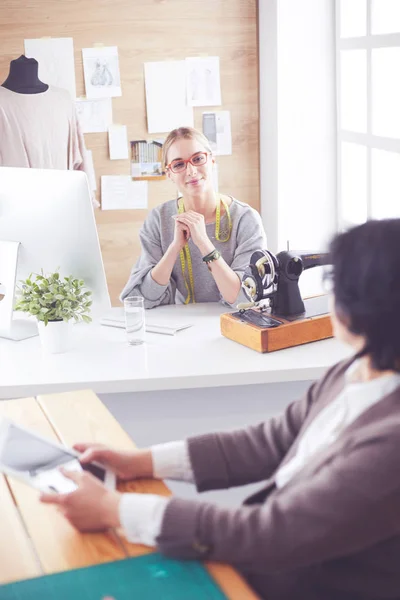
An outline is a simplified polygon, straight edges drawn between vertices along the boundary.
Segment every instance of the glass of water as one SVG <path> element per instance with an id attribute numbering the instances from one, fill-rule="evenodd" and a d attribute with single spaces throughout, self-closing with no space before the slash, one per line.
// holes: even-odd
<path id="1" fill-rule="evenodd" d="M 131 296 L 124 299 L 125 324 L 126 326 L 127 337 L 129 345 L 138 345 L 143 343 L 145 338 L 145 318 L 144 299 L 140 296 Z"/>

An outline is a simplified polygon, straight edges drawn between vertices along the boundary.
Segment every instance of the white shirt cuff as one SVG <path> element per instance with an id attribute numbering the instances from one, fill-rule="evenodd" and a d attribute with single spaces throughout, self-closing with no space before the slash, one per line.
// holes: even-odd
<path id="1" fill-rule="evenodd" d="M 154 477 L 160 479 L 170 479 L 190 482 L 194 482 L 194 477 L 189 456 L 188 445 L 186 441 L 177 441 L 156 445 L 151 447 Z"/>
<path id="2" fill-rule="evenodd" d="M 120 522 L 126 537 L 130 542 L 143 544 L 149 546 L 155 546 L 157 538 L 161 531 L 164 513 L 169 499 L 161 496 L 149 494 L 126 493 L 122 495 L 119 506 L 119 512 Z"/>

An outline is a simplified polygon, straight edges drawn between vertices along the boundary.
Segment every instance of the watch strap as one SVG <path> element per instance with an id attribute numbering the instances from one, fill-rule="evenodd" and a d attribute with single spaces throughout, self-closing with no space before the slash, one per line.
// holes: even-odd
<path id="1" fill-rule="evenodd" d="M 208 263 L 218 259 L 221 255 L 219 251 L 216 249 L 215 249 L 203 257 L 202 258 L 203 262 Z"/>

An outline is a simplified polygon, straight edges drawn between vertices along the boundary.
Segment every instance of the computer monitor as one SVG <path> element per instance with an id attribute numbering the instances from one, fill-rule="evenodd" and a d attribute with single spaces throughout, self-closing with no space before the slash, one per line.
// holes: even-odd
<path id="1" fill-rule="evenodd" d="M 110 301 L 87 178 L 83 172 L 18 168 L 0 167 L 0 281 L 4 298 L 0 305 L 0 336 L 18 339 L 32 335 L 27 328 L 25 336 L 21 330 L 22 326 L 19 319 L 14 319 L 8 325 L 5 321 L 11 317 L 1 313 L 1 305 L 7 297 L 10 306 L 10 293 L 14 298 L 14 289 L 9 290 L 4 278 L 8 269 L 8 282 L 12 252 L 12 245 L 4 242 L 20 242 L 17 263 L 16 280 L 26 279 L 32 273 L 59 271 L 62 276 L 71 275 L 84 280 L 87 288 L 92 291 L 92 317 L 100 316 L 111 307 Z"/>

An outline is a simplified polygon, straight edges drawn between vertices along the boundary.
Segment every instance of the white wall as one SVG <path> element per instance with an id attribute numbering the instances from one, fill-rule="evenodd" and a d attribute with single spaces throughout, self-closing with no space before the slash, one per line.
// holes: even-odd
<path id="1" fill-rule="evenodd" d="M 289 239 L 291 249 L 320 251 L 324 249 L 336 227 L 336 123 L 335 82 L 335 17 L 334 0 L 259 0 L 260 96 L 261 211 L 268 238 L 268 246 L 274 252 L 285 249 Z M 319 275 L 315 270 L 303 274 L 300 281 L 303 294 L 311 294 L 319 291 Z"/>

